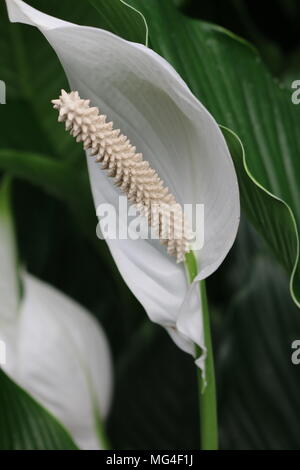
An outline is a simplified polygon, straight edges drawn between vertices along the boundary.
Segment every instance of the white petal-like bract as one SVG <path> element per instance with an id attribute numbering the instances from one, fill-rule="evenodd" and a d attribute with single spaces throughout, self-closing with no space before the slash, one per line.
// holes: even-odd
<path id="1" fill-rule="evenodd" d="M 198 280 L 206 278 L 218 268 L 231 247 L 236 236 L 239 220 L 239 191 L 234 167 L 224 138 L 216 122 L 169 63 L 150 49 L 142 45 L 126 41 L 104 30 L 71 24 L 41 13 L 19 0 L 7 0 L 10 21 L 30 24 L 40 29 L 56 52 L 68 78 L 72 90 L 78 90 L 82 98 L 88 99 L 112 120 L 115 128 L 119 128 L 163 179 L 180 204 L 203 204 L 205 213 L 204 224 L 204 247 L 196 253 L 199 269 Z M 108 240 L 109 248 L 124 279 L 152 320 L 164 326 L 182 349 L 193 353 L 195 343 L 205 350 L 201 315 L 199 311 L 199 294 L 196 286 L 189 287 L 183 264 L 177 265 L 157 240 L 128 240 Z M 108 202 L 118 208 L 119 191 L 99 168 L 95 161 L 88 156 L 88 166 L 95 205 Z"/>
<path id="2" fill-rule="evenodd" d="M 1 299 L 0 316 L 0 365 L 11 378 L 31 394 L 63 424 L 81 449 L 99 449 L 105 445 L 99 432 L 109 409 L 112 393 L 112 365 L 109 347 L 103 330 L 91 314 L 71 299 L 54 288 L 26 273 L 18 265 L 10 201 L 10 181 L 5 177 L 0 186 L 0 295 Z"/>
<path id="3" fill-rule="evenodd" d="M 5 327 L 0 319 L 1 329 L 0 337 L 9 345 L 6 356 L 6 363 L 3 367 L 13 380 L 19 384 L 51 412 L 64 425 L 80 448 L 85 449 L 98 449 L 102 447 L 98 433 L 98 426 L 106 417 L 109 409 L 112 392 L 112 368 L 109 348 L 104 332 L 96 320 L 81 306 L 54 288 L 28 274 L 25 274 L 23 284 L 24 293 L 16 321 Z"/>

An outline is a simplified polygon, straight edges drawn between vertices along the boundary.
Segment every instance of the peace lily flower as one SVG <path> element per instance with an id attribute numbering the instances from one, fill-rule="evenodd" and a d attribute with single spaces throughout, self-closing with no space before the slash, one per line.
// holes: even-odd
<path id="1" fill-rule="evenodd" d="M 177 263 L 157 240 L 145 239 L 107 240 L 112 255 L 126 283 L 144 307 L 151 320 L 165 327 L 178 346 L 195 356 L 195 344 L 205 352 L 202 316 L 199 311 L 198 281 L 204 279 L 215 271 L 222 262 L 233 244 L 239 223 L 239 195 L 237 181 L 232 161 L 223 136 L 215 120 L 191 92 L 185 83 L 168 62 L 145 46 L 127 41 L 105 30 L 72 24 L 41 13 L 19 0 L 6 0 L 10 20 L 35 26 L 42 32 L 56 52 L 67 75 L 71 90 L 77 91 L 81 98 L 87 99 L 114 123 L 114 128 L 125 134 L 162 181 L 179 205 L 203 203 L 205 210 L 205 242 L 203 248 L 195 253 L 197 259 L 198 273 L 190 287 L 183 263 Z M 88 148 L 87 152 L 90 180 L 96 207 L 104 203 L 109 203 L 117 208 L 120 191 L 100 168 Z M 203 368 L 205 353 L 195 361 Z"/>
<path id="2" fill-rule="evenodd" d="M 0 295 L 1 299 L 0 322 L 0 335 L 1 345 L 5 344 L 5 363 L 0 365 L 11 378 L 25 389 L 63 424 L 81 449 L 101 449 L 104 444 L 99 433 L 100 426 L 109 411 L 112 389 L 112 370 L 110 353 L 106 337 L 101 327 L 88 311 L 54 288 L 30 275 L 17 269 L 14 236 L 8 199 L 8 187 L 6 182 L 0 189 Z M 20 300 L 20 287 L 19 278 L 22 286 L 22 295 Z"/>

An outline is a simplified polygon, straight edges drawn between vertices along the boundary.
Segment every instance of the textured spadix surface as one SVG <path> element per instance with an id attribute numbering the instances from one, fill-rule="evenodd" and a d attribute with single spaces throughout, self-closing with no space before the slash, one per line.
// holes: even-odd
<path id="1" fill-rule="evenodd" d="M 199 267 L 198 279 L 203 279 L 215 271 L 227 254 L 235 238 L 239 221 L 239 196 L 236 176 L 228 149 L 216 122 L 204 107 L 193 95 L 175 70 L 161 57 L 142 45 L 128 42 L 104 30 L 76 25 L 42 14 L 19 0 L 8 0 L 7 5 L 11 21 L 21 22 L 38 27 L 55 50 L 65 70 L 72 90 L 78 90 L 81 96 L 91 100 L 91 104 L 101 109 L 134 144 L 164 181 L 180 204 L 205 204 L 205 241 L 203 249 L 196 253 Z M 141 240 L 112 240 L 108 242 L 112 254 L 125 281 L 142 304 L 152 320 L 166 327 L 178 345 L 193 354 L 193 342 L 204 348 L 202 326 L 196 282 L 189 288 L 184 266 L 175 263 L 158 241 Z M 99 172 L 97 163 L 88 158 L 88 163 L 92 189 L 96 207 L 101 203 L 110 203 L 118 207 L 119 192 L 103 172 Z"/>
<path id="2" fill-rule="evenodd" d="M 0 290 L 1 297 L 0 318 L 0 340 L 6 343 L 6 362 L 2 366 L 5 372 L 50 411 L 68 430 L 79 447 L 85 449 L 100 449 L 102 445 L 97 429 L 97 420 L 102 421 L 107 415 L 110 405 L 112 390 L 112 369 L 110 353 L 105 335 L 101 327 L 86 310 L 57 290 L 26 273 L 20 272 L 17 268 L 13 228 L 7 196 L 7 187 L 3 185 L 0 189 Z M 21 298 L 18 277 L 22 282 L 23 294 Z"/>
<path id="3" fill-rule="evenodd" d="M 77 142 L 82 142 L 85 150 L 91 150 L 91 154 L 101 165 L 102 170 L 107 170 L 107 176 L 114 178 L 114 182 L 126 196 L 129 202 L 133 203 L 140 213 L 147 218 L 147 222 L 155 231 L 161 243 L 165 245 L 169 254 L 176 256 L 177 262 L 184 261 L 185 255 L 189 250 L 189 232 L 183 209 L 155 171 L 131 143 L 126 136 L 121 133 L 120 129 L 114 129 L 112 122 L 107 122 L 107 117 L 101 114 L 97 107 L 90 107 L 90 102 L 81 98 L 77 91 L 67 92 L 63 89 L 60 97 L 52 101 L 54 108 L 58 110 L 59 114 L 58 120 L 65 123 L 66 130 L 70 132 Z"/>

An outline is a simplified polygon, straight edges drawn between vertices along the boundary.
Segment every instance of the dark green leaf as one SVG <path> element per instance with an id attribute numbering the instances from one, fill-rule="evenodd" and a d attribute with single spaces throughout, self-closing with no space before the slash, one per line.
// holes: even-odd
<path id="1" fill-rule="evenodd" d="M 196 372 L 192 358 L 178 349 L 171 341 L 167 334 L 158 326 L 147 323 L 136 332 L 117 363 L 116 372 L 115 397 L 109 424 L 111 439 L 116 448 L 127 449 L 197 449 L 199 444 L 198 410 Z"/>
<path id="2" fill-rule="evenodd" d="M 21 388 L 17 385 L 0 369 L 0 450 L 69 450 L 77 448 L 69 434 L 58 421 L 34 400 Z"/>
<path id="3" fill-rule="evenodd" d="M 221 342 L 217 363 L 219 374 L 219 400 L 221 440 L 223 447 L 231 449 L 299 449 L 298 426 L 298 418 L 300 411 L 300 402 L 298 390 L 300 386 L 299 366 L 292 364 L 291 357 L 293 350 L 291 346 L 293 341 L 300 338 L 300 321 L 299 310 L 293 303 L 289 295 L 288 283 L 284 272 L 265 256 L 259 256 L 253 261 L 253 253 L 248 255 L 248 273 L 247 282 L 236 295 L 228 314 L 225 327 L 220 334 Z"/>
<path id="4" fill-rule="evenodd" d="M 143 44 L 147 42 L 145 22 L 142 15 L 140 14 L 138 10 L 134 10 L 130 7 L 130 3 L 122 0 L 112 0 L 108 1 L 89 0 L 98 11 L 101 19 L 101 28 L 108 30 L 130 41 L 139 42 Z"/>

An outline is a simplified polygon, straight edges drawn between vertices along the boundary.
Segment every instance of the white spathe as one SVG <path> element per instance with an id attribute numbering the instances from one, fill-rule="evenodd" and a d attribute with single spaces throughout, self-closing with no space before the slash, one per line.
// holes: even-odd
<path id="1" fill-rule="evenodd" d="M 142 45 L 126 41 L 104 30 L 72 24 L 46 15 L 32 8 L 20 0 L 6 0 L 10 20 L 36 26 L 45 36 L 56 52 L 67 75 L 72 90 L 78 90 L 82 98 L 88 99 L 114 122 L 114 126 L 127 136 L 164 181 L 180 204 L 205 204 L 205 243 L 201 251 L 196 252 L 199 269 L 197 280 L 204 279 L 215 271 L 222 262 L 231 247 L 236 236 L 240 214 L 238 185 L 234 168 L 226 143 L 216 122 L 169 63 L 150 49 Z M 181 348 L 194 354 L 194 342 L 205 351 L 197 285 L 196 281 L 189 287 L 183 263 L 177 265 L 157 241 L 142 240 L 108 240 L 109 248 L 125 281 L 144 307 L 151 320 L 165 326 L 174 340 Z M 117 209 L 119 192 L 92 158 L 88 157 L 89 174 L 96 207 L 102 203 L 112 203 Z M 203 357 L 196 362 L 203 367 Z"/>
<path id="2" fill-rule="evenodd" d="M 109 409 L 112 391 L 112 364 L 108 345 L 104 332 L 96 320 L 82 307 L 54 288 L 26 273 L 24 277 L 24 298 L 21 304 L 13 330 L 8 331 L 7 341 L 5 331 L 1 330 L 0 336 L 8 345 L 4 370 L 17 382 L 61 421 L 81 449 L 98 449 L 102 447 L 97 431 L 97 420 L 104 421 Z"/>
<path id="3" fill-rule="evenodd" d="M 104 332 L 96 320 L 82 307 L 56 289 L 17 268 L 13 226 L 10 213 L 7 182 L 0 187 L 0 296 L 1 300 L 0 315 L 0 340 L 5 346 L 5 361 L 1 366 L 9 376 L 26 390 L 61 422 L 69 432 L 78 446 L 83 449 L 101 449 L 104 445 L 97 431 L 98 424 L 104 420 L 108 413 L 112 395 L 112 363 L 108 344 Z M 20 300 L 20 289 L 19 280 L 22 281 L 23 294 Z"/>

